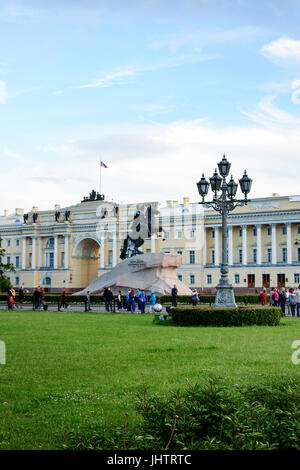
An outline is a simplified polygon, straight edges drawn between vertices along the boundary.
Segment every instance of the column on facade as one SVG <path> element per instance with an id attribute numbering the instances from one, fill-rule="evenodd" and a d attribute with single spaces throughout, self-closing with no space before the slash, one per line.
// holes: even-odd
<path id="1" fill-rule="evenodd" d="M 287 263 L 290 264 L 292 263 L 292 249 L 291 232 L 291 224 L 289 221 L 287 224 L 286 222 L 287 234 Z"/>
<path id="2" fill-rule="evenodd" d="M 22 270 L 25 270 L 26 268 L 26 236 L 23 236 L 22 239 Z"/>
<path id="3" fill-rule="evenodd" d="M 277 264 L 277 255 L 276 238 L 276 225 L 274 222 L 271 226 L 272 240 L 272 264 Z"/>
<path id="4" fill-rule="evenodd" d="M 243 225 L 242 228 L 242 263 L 243 265 L 247 265 L 247 225 Z"/>
<path id="5" fill-rule="evenodd" d="M 205 226 L 203 224 L 203 265 L 205 266 L 207 263 L 207 245 L 206 241 L 207 231 Z"/>
<path id="6" fill-rule="evenodd" d="M 104 268 L 105 262 L 104 264 L 105 259 L 105 255 L 104 240 L 104 234 L 101 234 L 100 241 L 100 269 L 104 269 Z"/>
<path id="7" fill-rule="evenodd" d="M 262 263 L 262 254 L 261 237 L 261 224 L 257 224 L 256 227 L 257 248 L 257 265 L 261 265 Z"/>
<path id="8" fill-rule="evenodd" d="M 229 265 L 233 265 L 233 228 L 230 224 L 230 226 L 228 226 L 228 263 Z"/>
<path id="9" fill-rule="evenodd" d="M 42 236 L 38 237 L 38 262 L 37 267 L 38 269 L 41 268 L 42 264 L 42 237 L 40 237 Z"/>
<path id="10" fill-rule="evenodd" d="M 31 265 L 31 269 L 34 270 L 36 269 L 36 237 L 34 236 L 32 236 L 32 252 Z"/>
<path id="11" fill-rule="evenodd" d="M 114 267 L 117 263 L 117 244 L 116 239 L 116 235 L 115 231 L 112 235 L 112 267 Z"/>
<path id="12" fill-rule="evenodd" d="M 155 253 L 155 234 L 152 234 L 151 237 L 151 253 Z"/>
<path id="13" fill-rule="evenodd" d="M 66 233 L 64 236 L 64 269 L 68 269 L 69 267 L 69 234 Z"/>
<path id="14" fill-rule="evenodd" d="M 58 235 L 54 235 L 54 269 L 58 269 Z"/>
<path id="15" fill-rule="evenodd" d="M 215 263 L 214 263 L 217 267 L 219 264 L 219 227 L 215 227 L 214 230 L 215 243 L 214 247 L 215 253 Z"/>

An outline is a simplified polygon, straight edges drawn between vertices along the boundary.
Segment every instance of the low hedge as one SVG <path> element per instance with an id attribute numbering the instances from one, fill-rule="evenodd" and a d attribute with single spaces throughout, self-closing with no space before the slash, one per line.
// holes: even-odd
<path id="1" fill-rule="evenodd" d="M 227 309 L 223 308 L 195 307 L 177 307 L 170 310 L 171 311 L 172 320 L 175 325 L 182 326 L 194 326 L 198 325 L 205 326 L 239 326 L 262 325 L 275 326 L 279 325 L 282 314 L 280 308 L 272 307 L 240 307 Z"/>

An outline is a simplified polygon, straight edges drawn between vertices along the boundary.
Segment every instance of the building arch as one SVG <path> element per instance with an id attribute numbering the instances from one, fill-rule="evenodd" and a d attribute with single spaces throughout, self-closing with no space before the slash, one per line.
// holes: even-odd
<path id="1" fill-rule="evenodd" d="M 100 257 L 104 255 L 103 245 L 101 248 L 101 243 L 98 238 L 92 235 L 86 234 L 85 236 L 81 237 L 74 243 L 72 255 L 73 261 L 73 284 L 83 288 L 90 284 L 99 275 L 100 261 Z"/>

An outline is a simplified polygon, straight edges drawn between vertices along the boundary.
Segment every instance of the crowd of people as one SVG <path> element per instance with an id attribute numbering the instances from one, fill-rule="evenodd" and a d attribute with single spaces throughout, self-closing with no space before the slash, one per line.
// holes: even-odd
<path id="1" fill-rule="evenodd" d="M 105 308 L 107 312 L 118 311 L 126 311 L 134 313 L 140 311 L 140 313 L 146 313 L 146 306 L 149 306 L 149 313 L 153 313 L 153 308 L 156 303 L 156 295 L 154 291 L 148 296 L 144 289 L 138 289 L 136 293 L 133 289 L 129 289 L 125 295 L 123 295 L 120 289 L 115 297 L 109 287 L 105 287 L 103 293 L 105 304 Z M 90 291 L 88 291 L 86 295 L 85 302 L 85 311 L 91 311 Z"/>
<path id="2" fill-rule="evenodd" d="M 277 306 L 281 308 L 283 315 L 288 315 L 300 317 L 300 284 L 296 289 L 292 288 L 287 288 L 283 287 L 279 288 L 272 288 L 270 292 L 270 299 L 269 304 L 272 306 Z M 265 306 L 267 302 L 267 293 L 266 288 L 263 288 L 260 293 L 260 297 L 261 305 Z"/>

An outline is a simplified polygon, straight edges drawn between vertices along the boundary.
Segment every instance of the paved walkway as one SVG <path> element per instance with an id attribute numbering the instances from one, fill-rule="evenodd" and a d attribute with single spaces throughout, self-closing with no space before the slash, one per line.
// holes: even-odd
<path id="1" fill-rule="evenodd" d="M 61 312 L 85 312 L 85 306 L 81 304 L 74 305 L 69 305 L 67 309 L 61 309 Z M 110 313 L 106 311 L 106 310 L 104 305 L 92 305 L 91 308 L 92 308 L 91 312 L 98 313 Z M 14 310 L 19 311 L 26 311 L 33 310 L 32 304 L 24 304 L 22 309 L 14 308 Z M 56 303 L 56 305 L 50 304 L 48 307 L 48 311 L 58 311 L 58 307 Z M 0 310 L 8 310 L 7 303 L 0 303 Z M 119 310 L 118 311 L 116 307 L 115 313 L 126 313 L 131 314 L 133 313 L 123 309 Z M 146 306 L 146 312 L 144 313 L 149 313 L 149 306 Z M 140 314 L 141 312 L 136 308 L 135 314 Z M 163 306 L 163 313 L 166 313 L 166 308 L 167 307 Z M 39 311 L 43 312 L 43 309 L 39 310 Z"/>

